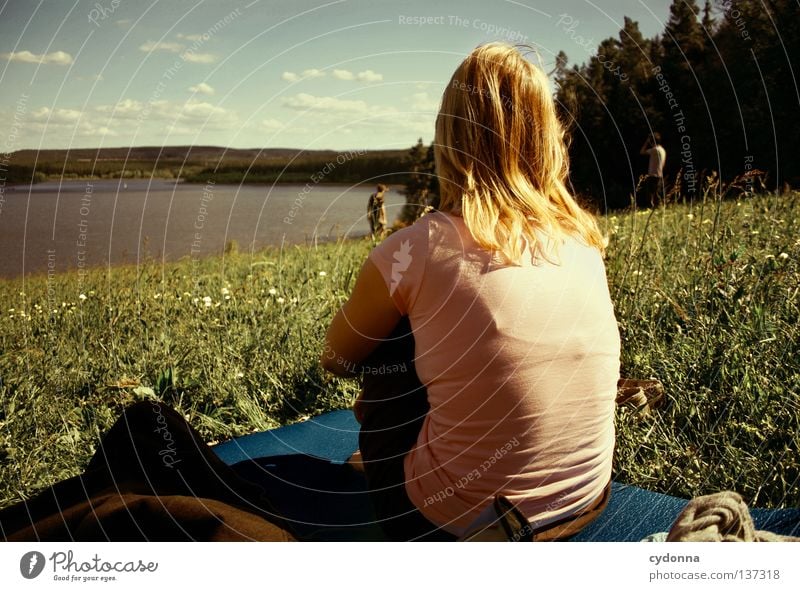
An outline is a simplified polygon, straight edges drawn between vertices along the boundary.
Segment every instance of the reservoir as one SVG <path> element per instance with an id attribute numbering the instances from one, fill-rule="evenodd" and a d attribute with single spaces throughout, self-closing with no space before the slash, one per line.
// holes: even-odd
<path id="1" fill-rule="evenodd" d="M 235 241 L 242 252 L 257 250 L 269 245 L 304 244 L 363 236 L 369 232 L 366 210 L 368 197 L 376 188 L 370 185 L 204 185 L 163 180 L 93 180 L 38 183 L 31 186 L 5 187 L 0 200 L 0 278 L 48 272 L 48 264 L 58 272 L 69 269 L 136 263 L 149 259 L 172 261 L 185 257 L 198 257 L 221 253 L 228 242 Z M 387 222 L 391 225 L 405 202 L 399 186 L 390 188 L 386 196 Z"/>

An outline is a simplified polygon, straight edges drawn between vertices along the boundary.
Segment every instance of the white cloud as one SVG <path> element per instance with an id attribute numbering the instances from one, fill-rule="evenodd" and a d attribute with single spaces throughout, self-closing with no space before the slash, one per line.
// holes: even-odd
<path id="1" fill-rule="evenodd" d="M 28 130 L 43 133 L 64 133 L 70 136 L 88 137 L 109 136 L 117 136 L 116 132 L 106 125 L 97 125 L 91 116 L 82 118 L 82 112 L 70 109 L 41 107 L 30 112 L 31 119 Z"/>
<path id="2" fill-rule="evenodd" d="M 213 54 L 207 53 L 195 53 L 191 51 L 188 51 L 181 54 L 181 58 L 185 61 L 190 63 L 207 64 L 215 63 L 217 60 L 217 56 Z"/>
<path id="3" fill-rule="evenodd" d="M 339 99 L 335 97 L 319 97 L 304 93 L 300 93 L 292 97 L 285 97 L 282 102 L 283 105 L 294 110 L 321 110 L 327 112 L 346 113 L 360 113 L 367 114 L 370 109 L 365 101 L 361 100 L 353 100 Z"/>
<path id="4" fill-rule="evenodd" d="M 438 112 L 440 104 L 438 99 L 430 98 L 427 92 L 419 92 L 411 95 L 411 108 L 416 111 L 427 111 Z"/>
<path id="5" fill-rule="evenodd" d="M 363 82 L 378 82 L 383 80 L 383 75 L 375 72 L 369 69 L 356 74 L 348 70 L 340 69 L 335 69 L 333 72 L 333 77 L 340 80 L 351 81 L 357 80 Z"/>
<path id="6" fill-rule="evenodd" d="M 182 39 L 189 41 L 202 41 L 203 39 L 203 35 L 201 34 L 184 34 L 178 33 L 176 36 L 177 38 Z"/>
<path id="7" fill-rule="evenodd" d="M 371 70 L 365 70 L 367 71 L 359 72 L 356 77 L 359 81 L 368 82 L 378 82 L 383 80 L 383 75 L 375 72 Z"/>
<path id="8" fill-rule="evenodd" d="M 145 52 L 164 51 L 175 53 L 179 53 L 184 49 L 184 45 L 176 42 L 152 41 L 148 41 L 139 47 L 140 50 Z"/>
<path id="9" fill-rule="evenodd" d="M 302 74 L 304 78 L 318 78 L 323 77 L 327 74 L 324 71 L 314 68 L 304 70 Z"/>
<path id="10" fill-rule="evenodd" d="M 213 87 L 208 84 L 204 82 L 189 87 L 188 90 L 194 93 L 209 95 L 213 95 L 215 91 Z"/>
<path id="11" fill-rule="evenodd" d="M 285 124 L 275 119 L 271 118 L 262 120 L 261 124 L 263 128 L 267 131 L 276 131 L 284 128 Z"/>
<path id="12" fill-rule="evenodd" d="M 131 99 L 125 99 L 113 105 L 102 105 L 95 107 L 95 111 L 108 116 L 106 125 L 113 126 L 129 126 L 129 120 L 137 120 L 140 125 L 155 124 L 160 130 L 170 126 L 188 125 L 194 127 L 195 131 L 206 129 L 230 129 L 238 124 L 238 117 L 236 112 L 201 100 L 191 99 L 183 103 L 160 100 L 144 103 Z"/>
<path id="13" fill-rule="evenodd" d="M 143 105 L 141 102 L 131 99 L 125 99 L 114 105 L 101 105 L 96 107 L 95 110 L 99 112 L 111 115 L 112 113 L 114 118 L 133 118 L 143 111 Z"/>
<path id="14" fill-rule="evenodd" d="M 436 114 L 435 110 L 420 110 L 418 104 L 401 110 L 391 105 L 372 104 L 360 99 L 347 99 L 331 96 L 317 96 L 306 93 L 299 93 L 292 96 L 284 97 L 281 102 L 281 107 L 302 112 L 302 121 L 314 127 L 316 135 L 321 130 L 331 130 L 330 138 L 349 133 L 377 135 L 384 137 L 424 136 L 433 130 Z M 292 124 L 288 124 L 294 136 L 299 133 Z M 419 96 L 415 102 L 419 102 L 426 97 Z"/>
<path id="15" fill-rule="evenodd" d="M 332 74 L 334 78 L 341 80 L 355 80 L 355 74 L 351 71 L 340 69 L 334 69 Z"/>
<path id="16" fill-rule="evenodd" d="M 326 72 L 322 70 L 314 68 L 304 70 L 299 76 L 297 73 L 289 71 L 284 71 L 281 76 L 284 81 L 291 82 L 296 82 L 302 79 L 311 79 L 324 77 L 326 76 Z"/>
<path id="17" fill-rule="evenodd" d="M 70 54 L 62 51 L 58 51 L 45 54 L 35 54 L 29 51 L 25 50 L 24 51 L 5 53 L 0 54 L 0 58 L 5 59 L 10 62 L 13 61 L 25 63 L 69 65 L 73 63 L 73 59 Z"/>
<path id="18" fill-rule="evenodd" d="M 73 124 L 81 118 L 81 112 L 73 109 L 51 109 L 47 107 L 43 107 L 31 111 L 31 116 L 32 120 L 45 123 L 54 124 Z"/>

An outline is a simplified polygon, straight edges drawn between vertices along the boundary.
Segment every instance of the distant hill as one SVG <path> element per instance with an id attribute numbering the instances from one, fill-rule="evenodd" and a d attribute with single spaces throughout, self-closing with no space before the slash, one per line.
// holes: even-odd
<path id="1" fill-rule="evenodd" d="M 382 175 L 393 175 L 386 179 L 398 183 L 408 150 L 339 151 L 329 150 L 307 150 L 292 148 L 263 148 L 235 149 L 216 146 L 143 146 L 127 148 L 91 148 L 48 150 L 19 150 L 10 155 L 6 178 L 9 183 L 37 182 L 50 178 L 142 178 L 153 177 L 182 178 L 190 182 L 205 182 L 210 178 L 218 178 L 219 182 L 304 182 L 328 163 L 338 164 L 326 172 L 324 182 L 351 182 Z"/>

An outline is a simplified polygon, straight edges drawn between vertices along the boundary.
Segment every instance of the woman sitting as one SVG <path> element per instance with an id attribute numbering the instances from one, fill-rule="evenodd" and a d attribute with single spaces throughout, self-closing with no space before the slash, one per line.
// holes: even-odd
<path id="1" fill-rule="evenodd" d="M 458 67 L 444 92 L 436 123 L 435 158 L 440 184 L 440 210 L 395 233 L 375 248 L 362 268 L 351 295 L 329 327 L 322 366 L 339 375 L 381 376 L 368 398 L 380 420 L 362 421 L 361 448 L 378 518 L 393 539 L 452 539 L 462 534 L 499 493 L 507 496 L 539 532 L 601 510 L 608 497 L 614 441 L 614 402 L 619 371 L 619 335 L 602 259 L 603 239 L 592 216 L 578 206 L 565 185 L 569 167 L 563 129 L 558 119 L 546 75 L 508 44 L 489 44 L 475 49 Z M 414 392 L 402 359 L 371 362 L 373 351 L 391 335 L 395 339 L 407 316 L 414 343 L 412 366 L 424 388 Z M 384 346 L 402 356 L 402 341 L 393 340 Z M 576 528 L 561 528 L 549 538 L 567 538 Z"/>

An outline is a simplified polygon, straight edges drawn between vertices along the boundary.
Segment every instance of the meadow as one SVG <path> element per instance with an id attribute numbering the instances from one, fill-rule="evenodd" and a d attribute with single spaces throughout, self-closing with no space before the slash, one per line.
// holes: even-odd
<path id="1" fill-rule="evenodd" d="M 80 472 L 91 456 L 100 437 L 128 403 L 156 397 L 178 408 L 210 443 L 288 423 L 353 404 L 358 382 L 325 376 L 317 364 L 325 328 L 347 294 L 373 242 L 365 240 L 239 253 L 234 247 L 216 257 L 111 268 L 0 281 L 0 508 L 32 495 L 41 488 Z M 601 227 L 608 233 L 607 270 L 623 343 L 622 376 L 659 379 L 666 388 L 666 404 L 646 417 L 619 407 L 614 472 L 616 480 L 679 496 L 694 496 L 729 488 L 740 492 L 751 506 L 800 506 L 800 374 L 798 358 L 800 295 L 800 194 L 750 196 L 726 202 L 710 194 L 692 203 L 601 217 Z"/>

